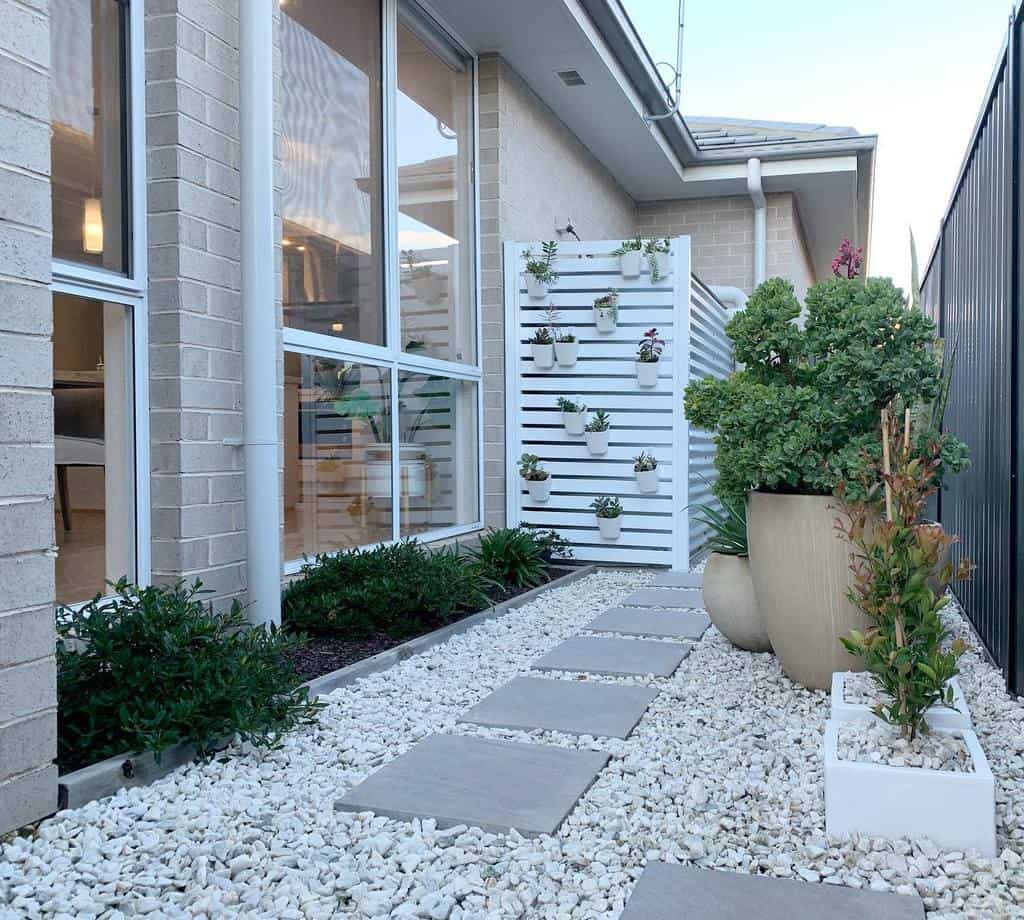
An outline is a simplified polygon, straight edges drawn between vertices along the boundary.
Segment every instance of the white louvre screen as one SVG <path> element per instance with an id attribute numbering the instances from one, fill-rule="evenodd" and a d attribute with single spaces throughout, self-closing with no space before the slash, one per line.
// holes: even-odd
<path id="1" fill-rule="evenodd" d="M 618 258 L 611 255 L 620 240 L 560 244 L 554 269 L 560 277 L 544 298 L 530 298 L 525 287 L 523 249 L 540 254 L 540 242 L 505 244 L 508 521 L 553 529 L 570 541 L 579 560 L 615 563 L 658 564 L 684 569 L 703 538 L 698 531 L 692 547 L 687 507 L 691 488 L 698 489 L 688 472 L 690 462 L 711 480 L 714 449 L 706 435 L 697 435 L 691 447 L 681 397 L 690 373 L 725 373 L 731 365 L 731 352 L 721 333 L 725 311 L 705 287 L 690 276 L 690 238 L 671 240 L 671 275 L 652 283 L 645 258 L 639 278 L 623 278 Z M 528 340 L 544 321 L 548 306 L 560 312 L 559 328 L 576 333 L 581 345 L 575 366 L 541 369 L 534 362 Z M 566 433 L 557 404 L 558 396 L 580 397 L 590 412 L 602 408 L 612 416 L 608 453 L 592 457 L 583 437 Z M 652 326 L 666 342 L 655 388 L 643 388 L 638 385 L 634 361 L 640 336 Z M 544 503 L 532 501 L 516 467 L 523 452 L 537 454 L 553 477 L 551 497 Z M 624 509 L 621 535 L 615 540 L 602 539 L 590 503 L 599 495 L 617 496 Z M 593 301 L 613 289 L 619 292 L 618 325 L 612 333 L 597 332 L 593 314 Z M 633 469 L 633 458 L 644 449 L 653 452 L 658 461 L 659 491 L 651 494 L 640 491 Z"/>

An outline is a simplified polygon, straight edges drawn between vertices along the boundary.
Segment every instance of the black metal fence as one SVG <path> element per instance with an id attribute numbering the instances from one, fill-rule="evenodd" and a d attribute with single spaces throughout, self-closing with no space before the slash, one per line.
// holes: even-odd
<path id="1" fill-rule="evenodd" d="M 1021 323 L 1022 168 L 1021 159 L 1021 50 L 1022 16 L 1020 12 L 1010 20 L 1006 42 L 995 71 L 923 281 L 921 302 L 937 323 L 948 353 L 955 349 L 953 384 L 945 421 L 948 429 L 967 441 L 973 458 L 970 470 L 948 480 L 939 498 L 938 511 L 946 530 L 962 537 L 961 550 L 978 565 L 973 580 L 955 586 L 956 593 L 992 658 L 1004 670 L 1010 690 L 1024 694 L 1024 565 L 1022 483 L 1022 412 Z"/>

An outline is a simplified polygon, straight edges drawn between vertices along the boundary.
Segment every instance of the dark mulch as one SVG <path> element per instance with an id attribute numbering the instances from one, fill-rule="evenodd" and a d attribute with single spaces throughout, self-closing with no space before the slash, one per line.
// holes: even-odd
<path id="1" fill-rule="evenodd" d="M 324 675 L 392 648 L 417 636 L 395 638 L 383 633 L 370 637 L 355 639 L 326 635 L 309 636 L 308 644 L 302 648 L 288 654 L 302 679 L 309 680 Z M 527 588 L 496 592 L 492 598 L 492 604 L 505 602 L 531 589 Z M 548 582 L 573 571 L 571 567 L 552 566 L 548 571 Z M 473 610 L 467 610 L 451 622 L 456 622 L 477 612 Z"/>

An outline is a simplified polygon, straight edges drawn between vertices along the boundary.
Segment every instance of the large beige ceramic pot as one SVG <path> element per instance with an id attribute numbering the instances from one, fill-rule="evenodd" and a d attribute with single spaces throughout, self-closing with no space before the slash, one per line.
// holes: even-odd
<path id="1" fill-rule="evenodd" d="M 710 553 L 704 573 L 702 590 L 704 607 L 711 621 L 734 646 L 753 652 L 771 651 L 771 644 L 756 603 L 748 558 L 741 556 Z"/>
<path id="2" fill-rule="evenodd" d="M 871 622 L 846 598 L 851 579 L 849 568 L 851 548 L 835 531 L 836 500 L 830 497 L 752 492 L 748 496 L 747 523 L 750 566 L 756 599 L 770 640 L 784 672 L 797 683 L 808 688 L 829 689 L 833 671 L 863 670 L 862 661 L 846 652 L 838 638 L 853 629 L 865 629 Z"/>

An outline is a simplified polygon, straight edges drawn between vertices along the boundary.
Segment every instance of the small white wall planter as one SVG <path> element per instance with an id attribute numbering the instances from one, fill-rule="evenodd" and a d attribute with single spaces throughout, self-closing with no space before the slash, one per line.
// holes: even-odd
<path id="1" fill-rule="evenodd" d="M 594 306 L 594 321 L 598 333 L 607 334 L 613 333 L 616 329 L 617 325 L 617 307 L 598 307 Z"/>
<path id="2" fill-rule="evenodd" d="M 958 681 L 954 677 L 950 682 L 953 691 L 954 709 L 939 705 L 934 706 L 925 714 L 929 727 L 954 730 L 972 729 L 970 711 Z M 851 672 L 835 672 L 832 679 L 831 694 L 831 719 L 837 722 L 846 722 L 861 719 L 875 718 L 867 704 L 847 702 L 845 698 L 845 681 Z"/>
<path id="3" fill-rule="evenodd" d="M 609 444 L 609 430 L 603 431 L 585 431 L 584 434 L 588 450 L 591 455 L 599 456 L 607 453 Z"/>
<path id="4" fill-rule="evenodd" d="M 523 276 L 528 295 L 532 299 L 542 299 L 548 295 L 550 286 L 546 283 L 536 278 L 533 274 L 526 272 Z"/>
<path id="5" fill-rule="evenodd" d="M 571 342 L 556 342 L 553 347 L 556 361 L 560 367 L 572 367 L 577 363 L 579 352 L 579 341 Z"/>
<path id="6" fill-rule="evenodd" d="M 532 501 L 541 503 L 549 501 L 553 477 L 549 475 L 545 480 L 526 480 L 528 492 Z"/>
<path id="7" fill-rule="evenodd" d="M 562 419 L 566 433 L 573 436 L 584 435 L 586 412 L 585 410 L 581 412 L 562 412 Z"/>
<path id="8" fill-rule="evenodd" d="M 636 479 L 639 491 L 645 493 L 658 493 L 659 487 L 658 470 L 653 470 L 635 471 Z"/>
<path id="9" fill-rule="evenodd" d="M 826 724 L 824 743 L 826 832 L 830 835 L 847 835 L 858 833 L 889 838 L 929 838 L 943 848 L 953 850 L 977 849 L 985 857 L 996 856 L 994 782 L 987 760 L 973 731 L 958 731 L 970 751 L 975 772 L 965 773 L 840 760 L 837 753 L 839 722 L 830 719 Z"/>
<path id="10" fill-rule="evenodd" d="M 630 278 L 634 278 L 639 276 L 641 272 L 642 252 L 639 250 L 630 250 L 622 253 L 619 257 L 620 261 L 620 271 L 623 277 Z"/>
<path id="11" fill-rule="evenodd" d="M 598 526 L 601 538 L 605 540 L 618 540 L 621 534 L 622 522 L 622 514 L 614 518 L 597 517 Z"/>
<path id="12" fill-rule="evenodd" d="M 635 361 L 638 386 L 646 388 L 652 388 L 657 386 L 659 362 L 649 362 Z"/>
<path id="13" fill-rule="evenodd" d="M 671 254 L 666 252 L 657 252 L 653 255 L 660 279 L 665 279 L 672 275 L 672 265 Z"/>
<path id="14" fill-rule="evenodd" d="M 535 366 L 541 369 L 549 369 L 554 366 L 555 358 L 554 345 L 550 344 L 541 344 L 531 343 L 531 352 Z"/>

